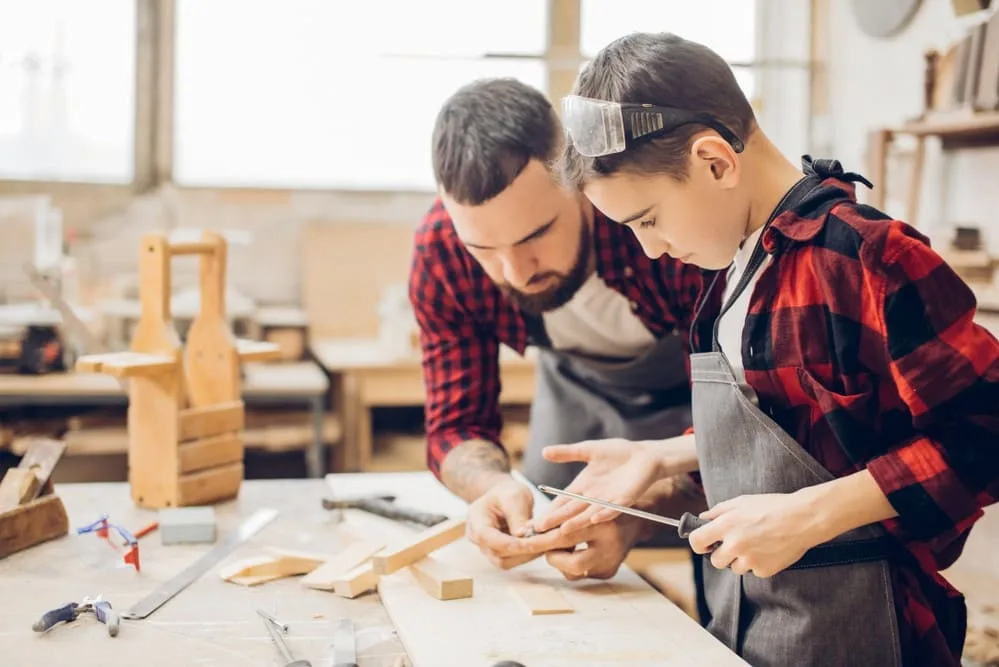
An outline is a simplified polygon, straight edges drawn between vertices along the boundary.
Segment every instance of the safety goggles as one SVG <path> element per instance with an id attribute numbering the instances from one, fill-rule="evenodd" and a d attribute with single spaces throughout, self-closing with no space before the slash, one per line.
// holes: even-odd
<path id="1" fill-rule="evenodd" d="M 710 115 L 683 109 L 645 104 L 621 103 L 570 95 L 562 99 L 562 122 L 569 139 L 576 150 L 582 155 L 594 158 L 622 152 L 639 142 L 667 135 L 683 125 L 698 124 L 714 129 L 738 152 L 742 152 L 745 144 L 730 129 Z"/>

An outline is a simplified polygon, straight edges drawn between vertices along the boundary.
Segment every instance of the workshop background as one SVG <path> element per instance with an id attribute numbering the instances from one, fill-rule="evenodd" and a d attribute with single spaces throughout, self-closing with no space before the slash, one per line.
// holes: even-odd
<path id="1" fill-rule="evenodd" d="M 876 184 L 859 196 L 925 231 L 979 294 L 981 321 L 999 333 L 999 294 L 994 277 L 999 240 L 999 10 L 986 0 L 404 0 L 357 3 L 314 0 L 0 0 L 0 415 L 0 472 L 16 463 L 38 435 L 64 439 L 68 449 L 53 475 L 54 482 L 127 480 L 127 400 L 117 377 L 72 371 L 79 355 L 128 349 L 141 313 L 140 252 L 144 235 L 161 231 L 174 243 L 196 243 L 205 229 L 221 233 L 227 244 L 226 299 L 228 320 L 238 337 L 276 343 L 280 358 L 244 363 L 246 479 L 317 477 L 329 472 L 424 470 L 422 375 L 406 285 L 412 232 L 434 197 L 429 135 L 438 107 L 458 86 L 482 76 L 515 76 L 558 100 L 569 91 L 579 66 L 610 40 L 633 30 L 668 30 L 711 46 L 731 62 L 767 133 L 788 156 L 834 156 Z M 503 352 L 505 441 L 515 453 L 523 446 L 533 385 L 533 362 Z M 199 263 L 193 256 L 172 261 L 172 315 L 182 337 L 199 307 Z M 999 527 L 994 519 L 961 561 L 977 585 L 999 592 Z"/>

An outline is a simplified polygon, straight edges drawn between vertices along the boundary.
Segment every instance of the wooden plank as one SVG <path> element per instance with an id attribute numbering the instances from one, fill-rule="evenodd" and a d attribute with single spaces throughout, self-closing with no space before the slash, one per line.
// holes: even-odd
<path id="1" fill-rule="evenodd" d="M 66 445 L 65 441 L 43 438 L 35 438 L 26 453 L 19 463 L 18 467 L 24 469 L 34 469 L 35 474 L 38 478 L 40 488 L 48 482 L 55 467 L 66 450 Z"/>
<path id="2" fill-rule="evenodd" d="M 550 584 L 527 580 L 515 582 L 511 587 L 532 616 L 541 615 L 573 613 L 575 609 L 566 600 L 560 591 Z"/>
<path id="3" fill-rule="evenodd" d="M 208 504 L 235 497 L 243 480 L 244 469 L 242 462 L 238 462 L 182 476 L 178 479 L 178 506 L 186 506 Z"/>
<path id="4" fill-rule="evenodd" d="M 334 556 L 303 578 L 301 582 L 305 587 L 321 590 L 333 590 L 335 582 L 343 579 L 345 574 L 358 566 L 363 564 L 384 547 L 384 542 L 371 541 L 362 539 L 352 542 L 342 551 Z"/>
<path id="5" fill-rule="evenodd" d="M 234 431 L 243 430 L 245 422 L 245 411 L 243 402 L 240 400 L 213 406 L 200 407 L 179 411 L 179 441 L 185 441 L 192 440 Z"/>
<path id="6" fill-rule="evenodd" d="M 237 342 L 237 353 L 241 362 L 260 361 L 264 361 L 276 359 L 281 356 L 281 349 L 276 343 L 265 341 L 259 341 L 240 339 Z"/>
<path id="7" fill-rule="evenodd" d="M 68 518 L 63 504 L 60 498 L 54 495 L 45 495 L 24 505 L 0 513 L 0 559 L 27 548 L 68 534 L 69 530 Z"/>
<path id="8" fill-rule="evenodd" d="M 439 549 L 463 537 L 465 533 L 465 519 L 451 519 L 421 532 L 410 540 L 398 546 L 394 550 L 374 557 L 373 562 L 375 572 L 381 575 L 390 574 L 402 568 L 412 564 Z"/>
<path id="9" fill-rule="evenodd" d="M 336 595 L 352 599 L 377 588 L 381 576 L 374 571 L 372 562 L 366 562 L 349 571 L 333 582 L 333 590 Z"/>
<path id="10" fill-rule="evenodd" d="M 233 432 L 186 442 L 180 444 L 178 454 L 178 473 L 188 473 L 243 460 L 244 452 L 243 443 L 239 433 Z"/>
<path id="11" fill-rule="evenodd" d="M 33 470 L 28 468 L 12 468 L 7 471 L 0 483 L 0 513 L 17 507 L 34 498 L 41 487 L 41 482 Z"/>
<path id="12" fill-rule="evenodd" d="M 453 570 L 432 556 L 428 556 L 409 566 L 409 570 L 420 586 L 430 595 L 440 600 L 449 600 L 473 597 L 473 580 L 471 576 L 458 570 Z"/>
<path id="13" fill-rule="evenodd" d="M 104 354 L 88 355 L 78 359 L 75 367 L 78 372 L 101 373 L 120 378 L 146 377 L 176 370 L 176 360 L 170 356 L 164 355 L 135 352 L 118 352 Z"/>

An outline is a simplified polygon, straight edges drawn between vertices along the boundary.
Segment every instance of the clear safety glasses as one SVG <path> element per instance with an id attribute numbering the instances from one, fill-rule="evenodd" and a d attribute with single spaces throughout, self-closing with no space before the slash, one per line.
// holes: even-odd
<path id="1" fill-rule="evenodd" d="M 571 95 L 562 99 L 562 120 L 565 131 L 576 150 L 582 155 L 594 158 L 622 152 L 636 143 L 666 135 L 683 125 L 700 124 L 715 130 L 739 153 L 744 149 L 744 143 L 734 132 L 710 115 L 676 108 L 644 104 L 620 103 Z"/>

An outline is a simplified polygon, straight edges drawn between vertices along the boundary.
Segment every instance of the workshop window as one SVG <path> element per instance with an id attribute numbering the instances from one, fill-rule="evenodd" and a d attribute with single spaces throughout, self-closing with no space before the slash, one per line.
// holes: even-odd
<path id="1" fill-rule="evenodd" d="M 0 0 L 0 179 L 130 184 L 134 173 L 134 149 L 136 54 L 136 0 Z"/>
<path id="2" fill-rule="evenodd" d="M 757 84 L 753 63 L 757 55 L 757 3 L 753 0 L 605 0 L 581 0 L 580 12 L 580 49 L 584 58 L 590 58 L 611 41 L 632 32 L 671 32 L 711 48 L 732 65 L 737 80 L 750 100 L 756 100 Z"/>
<path id="3" fill-rule="evenodd" d="M 462 84 L 485 76 L 512 76 L 546 91 L 547 2 L 536 0 L 506 0 L 488 5 L 460 0 L 398 0 L 362 3 L 344 3 L 316 0 L 177 0 L 174 179 L 182 185 L 431 191 L 435 187 L 431 165 L 432 125 L 442 102 Z"/>

